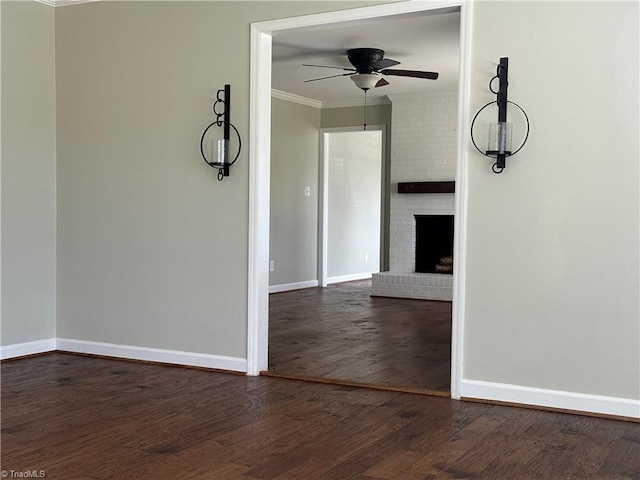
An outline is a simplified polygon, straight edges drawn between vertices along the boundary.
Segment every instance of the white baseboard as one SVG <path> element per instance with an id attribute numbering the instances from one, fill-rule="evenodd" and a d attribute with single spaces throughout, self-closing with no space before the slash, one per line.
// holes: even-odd
<path id="1" fill-rule="evenodd" d="M 332 284 L 352 281 L 368 279 L 372 279 L 372 271 L 367 273 L 360 273 L 340 276 L 328 277 L 327 280 L 327 284 Z"/>
<path id="2" fill-rule="evenodd" d="M 243 372 L 247 372 L 247 361 L 243 358 L 188 352 L 107 343 L 70 339 L 60 339 L 56 340 L 56 350 L 99 355 L 117 358 L 122 358 L 179 365 L 200 367 Z"/>
<path id="3" fill-rule="evenodd" d="M 269 286 L 269 293 L 278 293 L 282 292 L 295 290 L 308 288 L 317 287 L 319 284 L 318 280 L 312 280 L 308 281 L 299 282 Z"/>
<path id="4" fill-rule="evenodd" d="M 8 345 L 0 347 L 0 358 L 1 360 L 42 353 L 52 351 L 56 349 L 56 338 L 45 339 L 17 344 Z"/>
<path id="5" fill-rule="evenodd" d="M 462 379 L 461 398 L 490 400 L 559 409 L 636 418 L 640 418 L 640 400 L 613 397 L 552 390 L 528 387 L 524 386 Z"/>

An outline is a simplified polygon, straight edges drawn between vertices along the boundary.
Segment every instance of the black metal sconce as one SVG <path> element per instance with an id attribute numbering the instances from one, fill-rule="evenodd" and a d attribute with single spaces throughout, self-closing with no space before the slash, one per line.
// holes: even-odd
<path id="1" fill-rule="evenodd" d="M 508 57 L 502 57 L 497 67 L 496 75 L 489 81 L 489 90 L 496 95 L 496 100 L 487 103 L 476 113 L 471 124 L 471 139 L 475 148 L 482 154 L 488 157 L 497 159 L 492 167 L 492 171 L 497 174 L 501 173 L 506 166 L 506 158 L 515 154 L 523 148 L 528 139 L 530 126 L 528 117 L 525 111 L 516 103 L 508 100 L 507 96 L 508 78 Z M 489 132 L 488 147 L 486 151 L 483 151 L 478 148 L 473 135 L 475 122 L 479 114 L 487 107 L 495 103 L 498 108 L 498 122 L 490 124 Z M 520 110 L 526 119 L 526 134 L 523 142 L 514 152 L 511 148 L 511 137 L 512 133 L 511 124 L 507 122 L 507 108 L 508 104 L 512 104 Z M 498 92 L 494 90 L 492 85 L 496 77 L 499 81 L 499 85 Z"/>
<path id="2" fill-rule="evenodd" d="M 229 176 L 230 168 L 237 160 L 240 155 L 242 144 L 240 135 L 236 127 L 230 122 L 231 100 L 231 88 L 229 84 L 225 84 L 224 89 L 217 90 L 216 100 L 212 107 L 213 112 L 216 116 L 216 120 L 207 126 L 203 132 L 200 143 L 200 149 L 202 157 L 207 165 L 218 170 L 217 178 L 220 182 L 227 176 Z M 229 154 L 230 134 L 232 128 L 238 138 L 238 150 L 233 160 L 229 161 Z M 214 126 L 223 128 L 223 138 L 218 138 L 212 134 L 213 130 L 210 129 Z M 204 149 L 207 143 L 210 146 L 208 159 Z M 222 94 L 225 98 L 220 98 Z M 224 110 L 219 112 L 222 107 Z"/>

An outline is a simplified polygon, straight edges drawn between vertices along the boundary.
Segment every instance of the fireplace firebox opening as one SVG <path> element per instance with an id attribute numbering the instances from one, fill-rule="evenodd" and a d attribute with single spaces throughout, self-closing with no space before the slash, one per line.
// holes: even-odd
<path id="1" fill-rule="evenodd" d="M 415 270 L 417 273 L 428 273 L 453 274 L 453 251 L 454 215 L 415 215 L 416 225 Z"/>

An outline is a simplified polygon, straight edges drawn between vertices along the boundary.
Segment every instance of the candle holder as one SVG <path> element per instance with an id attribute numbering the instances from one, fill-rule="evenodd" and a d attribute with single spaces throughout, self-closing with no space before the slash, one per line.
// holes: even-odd
<path id="1" fill-rule="evenodd" d="M 236 162 L 240 155 L 242 144 L 240 135 L 236 127 L 230 122 L 231 100 L 231 88 L 229 84 L 225 84 L 224 89 L 217 90 L 216 101 L 213 103 L 212 110 L 217 119 L 207 126 L 202 134 L 200 144 L 200 149 L 202 157 L 207 165 L 218 170 L 217 178 L 220 182 L 229 175 L 231 166 Z M 238 150 L 232 161 L 229 161 L 230 155 L 229 156 L 230 134 L 232 128 L 238 140 Z M 222 138 L 215 134 L 216 130 L 211 127 L 222 127 Z"/>
<path id="2" fill-rule="evenodd" d="M 502 173 L 506 166 L 506 157 L 512 156 L 523 148 L 528 139 L 530 126 L 528 117 L 524 109 L 514 102 L 507 100 L 508 74 L 508 57 L 502 57 L 497 67 L 496 75 L 489 81 L 489 90 L 496 95 L 496 100 L 485 104 L 475 115 L 472 121 L 470 131 L 471 139 L 474 146 L 482 155 L 497 159 L 492 167 L 492 171 L 497 174 Z M 489 129 L 488 146 L 486 151 L 482 151 L 477 145 L 473 136 L 474 130 L 474 126 L 479 114 L 489 106 L 495 104 L 498 106 L 498 122 L 489 124 Z M 526 121 L 526 135 L 521 145 L 513 152 L 511 144 L 512 124 L 507 122 L 507 108 L 508 104 L 512 104 L 522 112 Z M 495 79 L 499 79 L 499 88 L 497 92 L 493 89 L 492 84 Z"/>

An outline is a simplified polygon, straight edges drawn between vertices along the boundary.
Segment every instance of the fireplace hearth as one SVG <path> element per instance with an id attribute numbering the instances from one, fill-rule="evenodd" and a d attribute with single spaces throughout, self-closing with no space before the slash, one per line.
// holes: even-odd
<path id="1" fill-rule="evenodd" d="M 453 247 L 454 219 L 453 215 L 415 215 L 416 227 L 415 258 L 415 273 L 428 273 L 453 274 Z"/>

